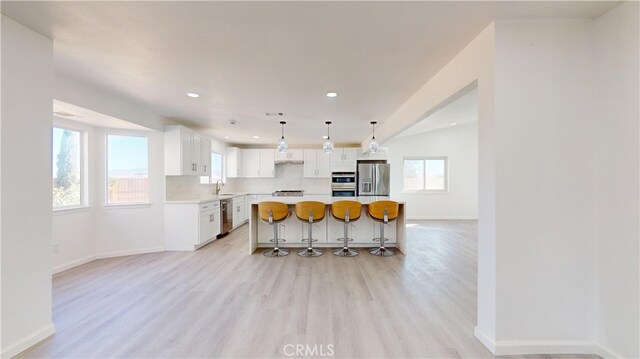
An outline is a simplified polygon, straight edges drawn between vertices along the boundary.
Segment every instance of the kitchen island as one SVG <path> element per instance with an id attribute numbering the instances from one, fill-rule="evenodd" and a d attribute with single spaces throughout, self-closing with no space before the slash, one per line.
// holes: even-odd
<path id="1" fill-rule="evenodd" d="M 327 204 L 325 217 L 322 221 L 313 224 L 313 237 L 319 241 L 313 243 L 313 247 L 324 248 L 335 248 L 342 247 L 342 242 L 337 239 L 344 236 L 344 230 L 343 223 L 335 220 L 330 213 L 330 207 L 333 202 L 344 200 L 354 200 L 362 203 L 362 211 L 360 219 L 350 223 L 349 236 L 354 240 L 348 244 L 354 248 L 369 248 L 377 246 L 377 242 L 373 242 L 373 237 L 379 237 L 380 223 L 373 220 L 367 216 L 368 203 L 380 200 L 395 200 L 387 197 L 342 197 L 320 196 L 306 196 L 300 197 L 263 197 L 253 201 L 250 204 L 249 222 L 250 226 L 250 254 L 254 253 L 258 248 L 266 248 L 274 246 L 270 241 L 273 237 L 273 227 L 260 221 L 258 213 L 258 202 L 271 201 L 287 203 L 292 214 L 290 218 L 279 224 L 280 238 L 286 240 L 280 243 L 282 248 L 302 248 L 307 246 L 307 242 L 302 242 L 302 238 L 307 238 L 307 225 L 296 218 L 294 211 L 295 203 L 302 201 L 318 201 Z M 385 243 L 385 247 L 394 247 L 404 254 L 406 243 L 406 233 L 405 202 L 397 201 L 399 205 L 399 212 L 397 220 L 388 224 L 385 230 L 385 237 L 390 240 Z"/>

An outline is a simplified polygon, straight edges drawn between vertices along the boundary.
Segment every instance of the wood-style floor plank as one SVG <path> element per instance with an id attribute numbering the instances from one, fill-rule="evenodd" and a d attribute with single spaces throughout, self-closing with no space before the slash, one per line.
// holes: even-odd
<path id="1" fill-rule="evenodd" d="M 195 252 L 166 252 L 98 260 L 56 275 L 53 282 L 55 336 L 22 353 L 21 358 L 197 358 L 213 357 L 254 358 L 285 357 L 284 349 L 287 344 L 316 345 L 327 353 L 331 344 L 336 358 L 489 358 L 493 356 L 472 336 L 476 318 L 476 299 L 477 253 L 475 221 L 419 221 L 409 223 L 407 230 L 407 253 L 385 258 L 370 256 L 365 249 L 355 258 L 334 257 L 329 249 L 319 258 L 300 258 L 293 251 L 286 258 L 266 258 L 258 252 L 248 257 L 248 224 L 240 227 L 227 236 Z M 584 358 L 596 356 L 546 356 L 528 358 Z"/>

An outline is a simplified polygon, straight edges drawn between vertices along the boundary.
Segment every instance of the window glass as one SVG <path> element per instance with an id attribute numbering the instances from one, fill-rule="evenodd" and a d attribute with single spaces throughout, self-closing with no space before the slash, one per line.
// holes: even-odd
<path id="1" fill-rule="evenodd" d="M 211 182 L 214 183 L 219 180 L 222 180 L 223 176 L 222 169 L 222 155 L 217 153 L 212 153 L 211 160 Z"/>
<path id="2" fill-rule="evenodd" d="M 52 127 L 52 175 L 53 197 L 52 205 L 54 209 L 59 209 L 65 207 L 82 206 L 83 194 L 81 170 L 82 159 L 81 138 L 81 132 L 57 127 Z"/>
<path id="3" fill-rule="evenodd" d="M 107 135 L 107 203 L 112 204 L 141 203 L 149 202 L 148 149 L 148 139 L 144 137 L 116 135 Z"/>
<path id="4" fill-rule="evenodd" d="M 425 160 L 426 166 L 426 190 L 442 190 L 446 189 L 445 174 L 445 168 L 446 168 L 444 159 L 431 159 Z"/>
<path id="5" fill-rule="evenodd" d="M 404 190 L 419 190 L 424 189 L 424 160 L 404 160 Z"/>

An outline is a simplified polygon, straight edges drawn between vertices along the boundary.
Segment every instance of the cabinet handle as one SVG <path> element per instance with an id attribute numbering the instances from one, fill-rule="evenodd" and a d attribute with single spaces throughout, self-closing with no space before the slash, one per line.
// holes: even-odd
<path id="1" fill-rule="evenodd" d="M 204 165 L 204 170 L 205 174 L 207 171 L 207 167 L 208 166 Z"/>

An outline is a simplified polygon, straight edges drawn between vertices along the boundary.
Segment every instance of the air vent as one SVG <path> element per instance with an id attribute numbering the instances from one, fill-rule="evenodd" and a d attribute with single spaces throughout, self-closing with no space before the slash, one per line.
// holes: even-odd
<path id="1" fill-rule="evenodd" d="M 268 116 L 283 116 L 283 113 L 281 112 L 266 112 L 265 115 Z"/>

